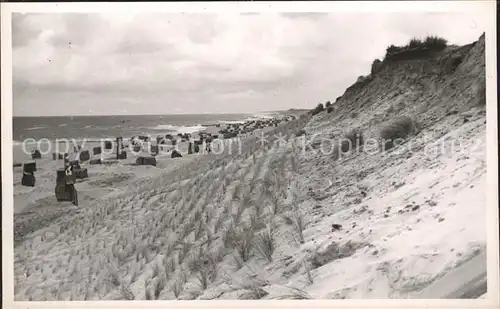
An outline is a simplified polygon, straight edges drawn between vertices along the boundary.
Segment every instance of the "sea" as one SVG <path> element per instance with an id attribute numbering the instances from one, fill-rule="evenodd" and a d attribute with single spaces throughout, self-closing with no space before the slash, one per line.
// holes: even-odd
<path id="1" fill-rule="evenodd" d="M 88 146 L 108 138 L 113 140 L 117 137 L 122 137 L 124 141 L 128 141 L 134 136 L 143 135 L 150 136 L 153 141 L 160 135 L 170 134 L 187 133 L 191 134 L 209 129 L 218 130 L 214 127 L 218 124 L 241 123 L 249 120 L 269 118 L 281 112 L 266 112 L 253 114 L 200 114 L 160 115 L 76 116 L 30 117 L 13 117 L 13 158 L 15 162 L 30 160 L 32 150 L 39 149 L 44 155 L 58 149 L 66 149 L 62 152 L 67 152 L 67 147 L 72 147 L 75 143 Z"/>
<path id="2" fill-rule="evenodd" d="M 192 133 L 205 130 L 209 126 L 225 123 L 234 123 L 259 118 L 266 118 L 271 117 L 272 113 L 263 113 L 261 114 L 237 114 L 161 115 L 109 116 L 68 116 L 46 117 L 13 117 L 13 145 L 19 145 L 29 139 L 39 140 L 46 139 L 53 141 L 58 139 L 93 140 L 99 140 L 105 138 L 114 138 L 121 135 L 125 140 L 133 136 L 146 135 L 154 137 L 165 134 Z"/>

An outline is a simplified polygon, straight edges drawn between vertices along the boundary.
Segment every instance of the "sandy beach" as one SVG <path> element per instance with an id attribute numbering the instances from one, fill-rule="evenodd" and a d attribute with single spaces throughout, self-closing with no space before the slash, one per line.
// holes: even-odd
<path id="1" fill-rule="evenodd" d="M 88 141 L 70 140 L 68 142 L 52 143 L 50 149 L 57 150 L 61 153 L 68 153 L 69 161 L 78 160 L 81 151 L 88 151 L 91 155 L 90 160 L 80 162 L 80 167 L 87 169 L 89 178 L 78 179 L 74 187 L 78 190 L 79 204 L 77 208 L 70 202 L 58 202 L 54 193 L 56 181 L 56 170 L 65 167 L 64 159 L 53 160 L 52 153 L 43 155 L 41 159 L 31 159 L 31 151 L 36 148 L 29 144 L 25 145 L 26 151 L 19 144 L 14 150 L 15 162 L 36 162 L 37 166 L 36 179 L 36 185 L 32 187 L 23 186 L 21 182 L 23 175 L 23 166 L 14 167 L 14 208 L 16 227 L 16 241 L 28 231 L 35 231 L 41 228 L 40 224 L 45 225 L 69 211 L 84 208 L 94 202 L 104 198 L 112 198 L 128 192 L 131 188 L 139 186 L 163 175 L 171 175 L 181 170 L 203 165 L 200 161 L 207 162 L 213 157 L 237 152 L 238 148 L 250 137 L 268 132 L 269 128 L 259 128 L 254 131 L 239 135 L 237 139 L 226 139 L 222 137 L 212 144 L 213 152 L 209 153 L 206 149 L 201 148 L 199 153 L 188 154 L 189 141 L 176 136 L 177 143 L 174 147 L 169 141 L 161 145 L 153 141 L 154 137 L 150 137 L 150 141 L 142 144 L 141 150 L 134 150 L 131 143 L 128 139 L 122 143 L 127 154 L 127 159 L 117 159 L 116 152 L 116 142 L 112 143 L 112 149 L 105 149 L 104 142 L 92 139 Z M 200 138 L 200 134 L 213 134 L 217 136 L 218 132 L 232 126 L 223 124 L 219 126 L 205 126 L 202 131 L 192 133 L 191 142 Z M 156 166 L 146 165 L 136 166 L 137 157 L 153 157 L 156 161 Z M 159 148 L 158 154 L 152 155 L 149 149 L 157 144 Z M 178 151 L 183 157 L 171 158 L 172 150 Z M 93 154 L 94 147 L 99 147 L 103 150 L 101 154 Z M 101 164 L 92 164 L 91 160 L 101 159 Z M 75 145 L 80 145 L 80 152 L 73 151 Z"/>

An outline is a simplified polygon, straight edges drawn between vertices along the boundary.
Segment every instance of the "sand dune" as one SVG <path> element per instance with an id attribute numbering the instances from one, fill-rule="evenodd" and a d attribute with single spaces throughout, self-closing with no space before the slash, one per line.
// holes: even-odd
<path id="1" fill-rule="evenodd" d="M 305 113 L 299 118 L 265 130 L 266 142 L 254 134 L 241 139 L 241 152 L 237 146 L 220 154 L 186 156 L 179 159 L 159 156 L 157 167 L 127 165 L 127 161 L 109 165 L 89 166 L 89 178 L 77 184 L 81 201 L 78 207 L 65 203 L 55 203 L 52 191 L 54 183 L 53 162 L 44 163 L 38 186 L 26 189 L 19 185 L 19 174 L 15 177 L 16 225 L 15 270 L 15 300 L 205 299 L 414 298 L 423 295 L 441 298 L 468 295 L 458 286 L 453 292 L 437 285 L 446 275 L 471 261 L 475 263 L 470 273 L 458 278 L 480 285 L 485 261 L 480 259 L 486 249 L 486 142 L 485 106 L 475 104 L 477 83 L 484 74 L 484 36 L 474 46 L 461 50 L 463 61 L 452 73 L 436 73 L 427 66 L 439 61 L 417 61 L 389 65 L 366 83 L 353 85 L 335 104 L 335 112 Z M 321 150 L 325 144 L 315 142 L 321 136 L 337 141 L 351 130 L 362 131 L 365 141 L 376 137 L 381 128 L 398 117 L 404 115 L 414 118 L 420 127 L 403 144 L 384 152 L 369 153 L 367 143 L 339 157 Z M 469 296 L 479 297 L 484 286 Z M 295 136 L 302 129 L 306 135 Z"/>

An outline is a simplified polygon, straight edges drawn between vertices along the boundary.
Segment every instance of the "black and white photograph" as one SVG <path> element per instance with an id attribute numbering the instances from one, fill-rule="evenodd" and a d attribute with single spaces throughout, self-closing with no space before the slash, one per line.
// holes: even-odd
<path id="1" fill-rule="evenodd" d="M 2 4 L 2 172 L 3 254 L 3 296 L 15 303 L 62 302 L 119 301 L 143 301 L 228 300 L 240 307 L 240 300 L 286 300 L 433 300 L 474 299 L 492 308 L 498 306 L 498 226 L 495 17 L 495 1 L 448 1 L 439 5 L 380 1 L 359 6 L 352 2 L 212 4 L 208 3 L 163 4 L 156 10 L 153 2 L 139 9 L 138 3 L 113 3 L 106 6 L 77 4 Z"/>

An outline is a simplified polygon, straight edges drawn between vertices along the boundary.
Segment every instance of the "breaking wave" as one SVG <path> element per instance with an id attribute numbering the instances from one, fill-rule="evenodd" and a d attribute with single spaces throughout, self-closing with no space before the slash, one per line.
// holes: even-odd
<path id="1" fill-rule="evenodd" d="M 151 129 L 161 131 L 166 131 L 184 134 L 185 133 L 193 133 L 205 130 L 207 128 L 199 124 L 196 125 L 192 126 L 183 126 L 163 125 L 159 125 Z"/>
<path id="2" fill-rule="evenodd" d="M 48 128 L 45 126 L 36 126 L 34 127 L 24 129 L 26 130 L 26 131 L 37 130 Z"/>

